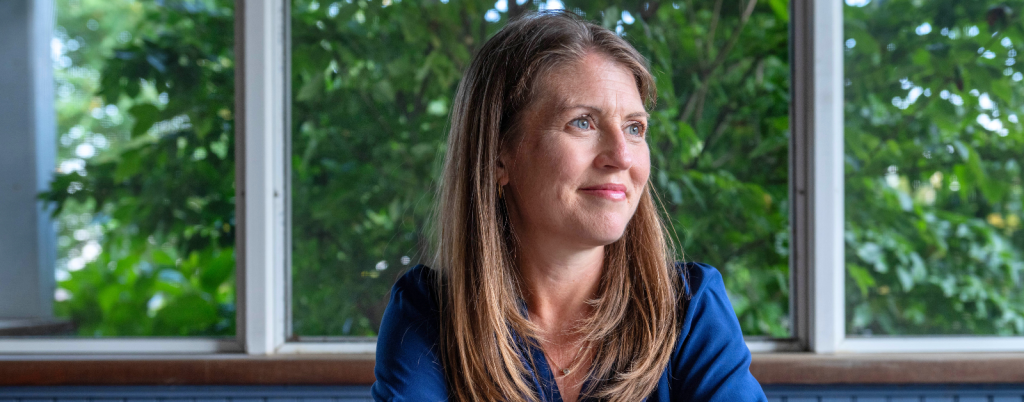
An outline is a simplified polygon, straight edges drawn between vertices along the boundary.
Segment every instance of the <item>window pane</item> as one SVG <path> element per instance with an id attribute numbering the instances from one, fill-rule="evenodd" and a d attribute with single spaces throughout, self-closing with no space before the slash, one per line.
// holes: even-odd
<path id="1" fill-rule="evenodd" d="M 711 263 L 721 269 L 745 334 L 786 337 L 790 335 L 788 301 L 788 115 L 789 111 L 788 14 L 785 2 L 759 3 L 748 19 L 734 2 L 715 10 L 713 2 L 660 3 L 564 1 L 515 5 L 505 1 L 353 1 L 325 2 L 293 0 L 292 5 L 292 316 L 293 338 L 312 340 L 324 336 L 371 336 L 376 334 L 392 283 L 414 264 L 428 261 L 429 247 L 424 230 L 446 136 L 449 108 L 461 75 L 476 49 L 520 10 L 565 6 L 622 34 L 650 59 L 660 95 L 651 120 L 652 180 L 665 203 L 688 260 Z"/>
<path id="2" fill-rule="evenodd" d="M 50 46 L 56 122 L 56 167 L 47 190 L 40 195 L 54 207 L 56 258 L 53 314 L 30 318 L 55 318 L 58 325 L 24 332 L 48 335 L 112 336 L 168 336 L 231 335 L 235 334 L 233 91 L 233 3 L 228 0 L 206 1 L 56 0 L 56 21 Z"/>
<path id="3" fill-rule="evenodd" d="M 845 114 L 846 191 L 847 332 L 852 335 L 906 335 L 955 334 L 1024 335 L 1024 292 L 1020 281 L 1024 243 L 1020 157 L 1024 154 L 1024 133 L 1018 117 L 1024 110 L 1024 76 L 1015 61 L 1024 36 L 1013 16 L 1021 13 L 1021 2 L 977 1 L 846 0 L 845 14 L 846 96 Z"/>

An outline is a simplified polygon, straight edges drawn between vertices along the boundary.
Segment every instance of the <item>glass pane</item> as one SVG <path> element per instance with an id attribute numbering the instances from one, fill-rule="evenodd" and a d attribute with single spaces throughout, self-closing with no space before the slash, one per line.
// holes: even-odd
<path id="1" fill-rule="evenodd" d="M 57 0 L 52 52 L 56 125 L 56 170 L 48 190 L 40 196 L 53 204 L 56 233 L 56 283 L 53 315 L 60 324 L 51 334 L 89 336 L 185 336 L 234 335 L 235 315 L 233 88 L 233 2 L 229 0 L 203 1 Z"/>
<path id="2" fill-rule="evenodd" d="M 310 340 L 326 337 L 375 335 L 392 284 L 407 269 L 430 256 L 424 229 L 445 140 L 450 104 L 461 75 L 475 50 L 517 11 L 566 7 L 621 33 L 651 60 L 660 96 L 651 121 L 653 177 L 689 260 L 707 262 L 721 269 L 745 334 L 785 337 L 790 335 L 788 301 L 788 115 L 789 111 L 788 14 L 786 1 L 759 4 L 748 16 L 732 2 L 716 10 L 711 2 L 658 3 L 569 1 L 525 2 L 520 7 L 503 1 L 326 1 L 292 0 L 292 208 L 292 337 Z"/>
<path id="3" fill-rule="evenodd" d="M 1024 335 L 1024 292 L 1019 275 L 1024 268 L 1022 218 L 1021 157 L 1024 153 L 1024 133 L 1018 117 L 1024 110 L 1024 75 L 1015 61 L 1024 36 L 1013 16 L 1021 13 L 1020 2 L 935 0 L 924 2 L 908 0 L 845 0 L 846 131 L 846 326 L 850 335 L 908 335 L 953 334 Z"/>

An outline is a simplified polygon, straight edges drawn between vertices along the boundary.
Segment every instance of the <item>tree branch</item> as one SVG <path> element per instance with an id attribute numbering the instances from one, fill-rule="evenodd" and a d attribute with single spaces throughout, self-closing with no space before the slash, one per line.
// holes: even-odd
<path id="1" fill-rule="evenodd" d="M 699 35 L 693 35 L 698 68 L 699 70 L 703 71 L 704 59 L 701 50 L 703 47 Z M 686 0 L 686 14 L 692 28 L 699 26 L 696 19 L 696 15 L 692 0 Z"/>
<path id="2" fill-rule="evenodd" d="M 707 53 L 710 57 L 713 51 L 713 46 L 721 11 L 723 0 L 716 0 L 713 11 L 711 22 L 710 22 L 708 38 L 706 42 L 707 46 Z"/>
<path id="3" fill-rule="evenodd" d="M 680 113 L 679 120 L 684 121 L 688 121 L 695 109 L 698 103 L 703 103 L 703 99 L 706 95 L 711 75 L 724 63 L 725 59 L 738 40 L 741 33 L 753 12 L 757 0 L 750 0 L 745 9 L 741 17 L 740 24 L 733 32 L 722 51 L 717 56 L 714 62 L 705 69 L 702 68 L 701 82 L 697 90 L 688 100 L 682 112 Z"/>
<path id="4" fill-rule="evenodd" d="M 721 110 L 717 119 L 714 131 L 707 139 L 700 153 L 695 159 L 691 161 L 690 167 L 692 168 L 703 154 L 705 150 L 709 148 L 722 134 L 730 122 L 728 120 L 735 111 L 734 107 L 726 107 Z M 751 61 L 745 72 L 741 77 L 738 82 L 742 83 L 747 81 L 764 59 L 765 55 L 760 55 Z"/>
<path id="5" fill-rule="evenodd" d="M 717 56 L 715 60 L 708 68 L 708 70 L 705 76 L 709 76 L 715 69 L 723 63 L 731 50 L 736 44 L 752 13 L 757 2 L 757 0 L 750 0 L 746 8 L 741 16 L 739 26 L 735 29 L 720 53 Z"/>
<path id="6" fill-rule="evenodd" d="M 729 126 L 730 119 L 734 111 L 734 109 L 728 107 L 721 109 L 717 117 L 715 127 L 713 131 L 705 140 L 699 154 L 692 159 L 686 168 L 688 170 L 694 168 L 708 149 L 719 139 Z"/>
<path id="7" fill-rule="evenodd" d="M 696 91 L 689 97 L 685 106 L 678 119 L 684 122 L 688 121 L 695 108 L 698 99 L 702 99 L 706 95 L 707 87 L 707 80 L 703 80 Z"/>

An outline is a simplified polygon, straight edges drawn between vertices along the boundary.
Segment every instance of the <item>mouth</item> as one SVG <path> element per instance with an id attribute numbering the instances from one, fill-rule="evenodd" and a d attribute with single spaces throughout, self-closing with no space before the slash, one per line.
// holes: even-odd
<path id="1" fill-rule="evenodd" d="M 587 194 L 614 201 L 622 201 L 626 200 L 626 186 L 622 184 L 612 183 L 598 185 L 581 188 L 580 191 Z"/>

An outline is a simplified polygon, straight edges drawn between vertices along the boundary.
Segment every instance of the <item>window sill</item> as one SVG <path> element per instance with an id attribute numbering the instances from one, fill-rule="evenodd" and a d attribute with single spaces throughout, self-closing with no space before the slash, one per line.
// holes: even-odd
<path id="1" fill-rule="evenodd" d="M 754 354 L 750 370 L 761 384 L 971 384 L 1024 383 L 1024 353 L 981 353 L 961 354 L 925 353 L 903 354 L 851 354 L 819 355 L 807 353 L 776 353 L 772 354 Z"/>
<path id="2" fill-rule="evenodd" d="M 348 385 L 370 385 L 373 381 L 373 356 L 305 355 L 264 357 L 240 355 L 168 356 L 9 356 L 0 356 L 0 386 L 45 385 Z M 1024 383 L 1024 353 L 960 354 L 911 354 L 815 355 L 807 353 L 754 354 L 750 372 L 764 385 L 786 384 L 973 384 Z"/>

